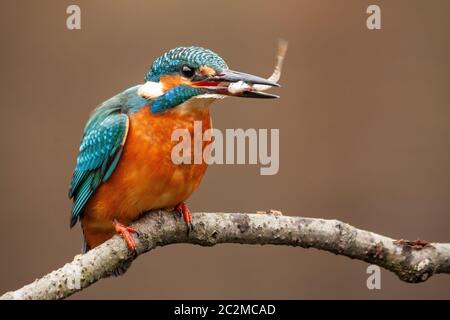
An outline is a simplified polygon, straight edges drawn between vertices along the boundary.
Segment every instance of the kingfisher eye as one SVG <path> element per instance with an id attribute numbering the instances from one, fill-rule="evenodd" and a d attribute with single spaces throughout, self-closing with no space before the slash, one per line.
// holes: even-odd
<path id="1" fill-rule="evenodd" d="M 184 77 L 189 78 L 193 77 L 195 74 L 195 69 L 187 65 L 183 65 L 181 69 L 181 72 Z"/>

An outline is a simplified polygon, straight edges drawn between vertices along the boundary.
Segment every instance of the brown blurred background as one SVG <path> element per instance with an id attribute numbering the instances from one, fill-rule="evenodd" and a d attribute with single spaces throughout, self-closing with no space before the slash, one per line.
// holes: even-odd
<path id="1" fill-rule="evenodd" d="M 71 203 L 67 197 L 67 189 L 75 163 L 81 132 L 90 111 L 102 101 L 128 87 L 141 82 L 153 60 L 168 49 L 182 45 L 200 45 L 216 51 L 235 69 L 266 76 L 272 72 L 276 44 L 279 36 L 290 41 L 278 101 L 257 101 L 229 99 L 213 105 L 213 124 L 219 128 L 280 128 L 280 172 L 274 176 L 259 176 L 259 166 L 211 166 L 200 188 L 189 201 L 192 211 L 253 211 L 272 208 L 282 210 L 284 214 L 339 219 L 359 227 L 394 237 L 450 242 L 450 0 L 416 1 L 245 1 L 27 1 L 3 0 L 0 5 L 1 47 L 0 57 L 1 119 L 0 143 L 2 154 L 0 163 L 1 235 L 0 293 L 15 289 L 70 261 L 79 252 L 81 233 L 78 226 L 72 230 L 68 228 Z M 125 276 L 101 281 L 72 298 L 135 298 L 152 299 L 175 298 L 290 298 L 450 298 L 450 275 L 437 275 L 425 283 L 414 285 L 402 283 L 392 273 L 382 270 L 382 290 L 369 291 L 366 287 L 366 263 L 310 249 L 268 246 L 222 245 L 211 249 L 187 245 L 175 245 L 158 249 L 139 258 Z M 366 9 L 369 4 L 379 4 L 382 11 L 382 30 L 370 32 L 366 27 Z M 66 9 L 69 4 L 81 5 L 81 31 L 66 30 Z"/>

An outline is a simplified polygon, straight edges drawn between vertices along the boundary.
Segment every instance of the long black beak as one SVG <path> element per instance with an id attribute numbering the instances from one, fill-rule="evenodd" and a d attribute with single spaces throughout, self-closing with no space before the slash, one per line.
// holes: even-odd
<path id="1" fill-rule="evenodd" d="M 229 82 L 233 83 L 235 82 L 242 81 L 249 84 L 256 84 L 267 85 L 275 87 L 279 87 L 280 85 L 276 83 L 260 77 L 253 75 L 227 69 L 215 76 L 207 78 L 206 81 L 223 82 Z"/>
<path id="2" fill-rule="evenodd" d="M 251 98 L 278 98 L 278 96 L 260 91 L 254 90 L 250 87 L 244 90 L 236 92 L 230 92 L 227 87 L 225 83 L 234 83 L 242 81 L 247 84 L 254 85 L 254 84 L 261 85 L 265 85 L 275 87 L 279 87 L 279 84 L 263 78 L 249 74 L 231 70 L 225 69 L 219 74 L 203 79 L 202 83 L 212 83 L 210 82 L 220 83 L 218 86 L 212 85 L 201 86 L 201 88 L 211 93 L 229 96 L 233 96 Z"/>

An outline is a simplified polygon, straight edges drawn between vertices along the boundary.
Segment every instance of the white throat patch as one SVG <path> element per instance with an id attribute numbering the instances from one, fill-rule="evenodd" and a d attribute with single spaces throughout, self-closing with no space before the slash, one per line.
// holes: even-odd
<path id="1" fill-rule="evenodd" d="M 153 99 L 162 96 L 164 93 L 162 83 L 158 82 L 147 81 L 146 83 L 141 86 L 138 90 L 138 95 L 144 98 L 149 99 Z"/>

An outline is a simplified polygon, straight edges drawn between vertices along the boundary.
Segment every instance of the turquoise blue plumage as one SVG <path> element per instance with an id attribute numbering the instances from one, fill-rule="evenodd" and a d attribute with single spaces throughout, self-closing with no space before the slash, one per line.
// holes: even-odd
<path id="1" fill-rule="evenodd" d="M 85 128 L 82 139 L 75 169 L 70 187 L 69 196 L 74 198 L 74 202 L 71 219 L 71 227 L 76 223 L 83 208 L 95 190 L 101 182 L 107 181 L 119 161 L 123 146 L 128 126 L 129 119 L 127 114 L 122 112 L 122 105 L 120 97 L 114 97 L 104 103 L 95 110 L 91 116 Z"/>

